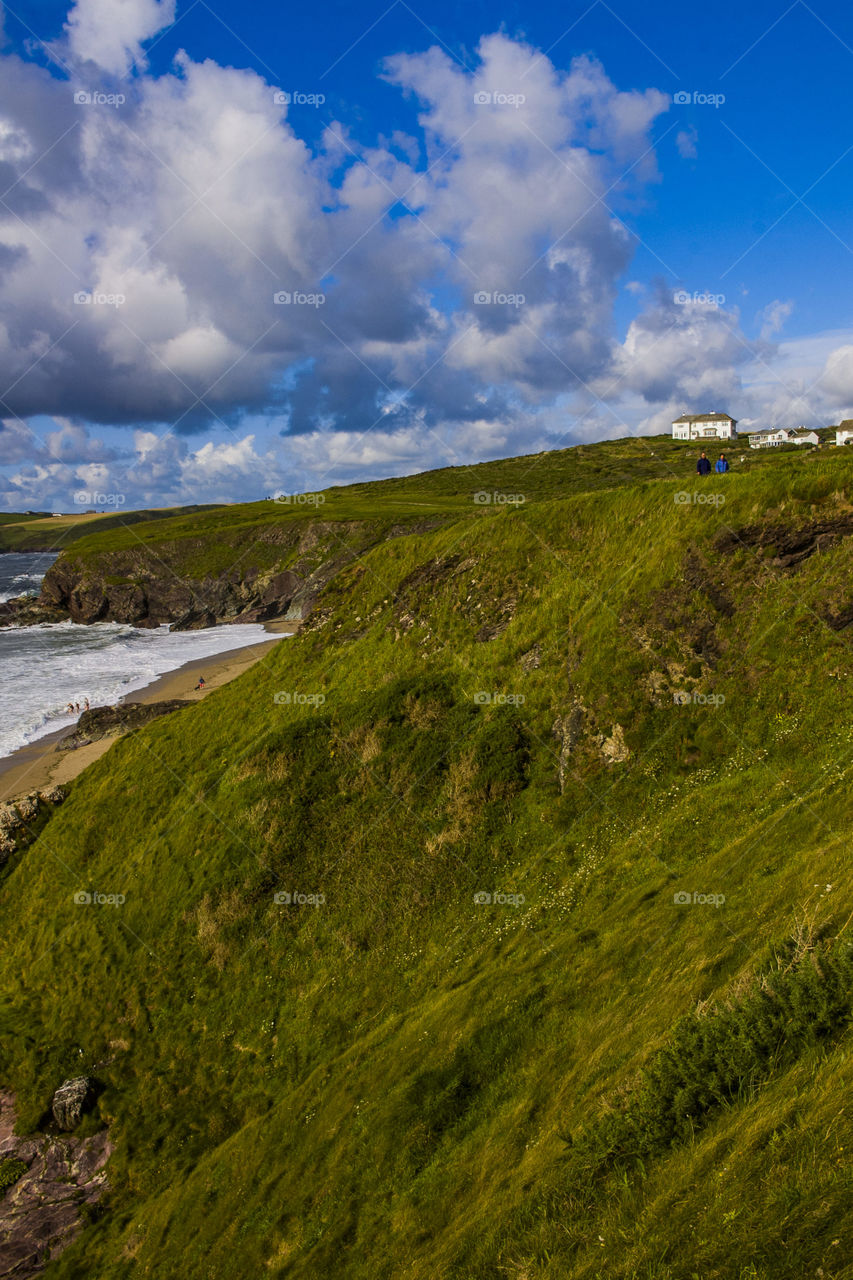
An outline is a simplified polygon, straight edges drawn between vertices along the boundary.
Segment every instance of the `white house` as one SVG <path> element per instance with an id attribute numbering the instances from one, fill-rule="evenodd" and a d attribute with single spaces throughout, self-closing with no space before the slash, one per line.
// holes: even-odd
<path id="1" fill-rule="evenodd" d="M 815 431 L 808 431 L 803 428 L 799 428 L 790 434 L 789 442 L 796 445 L 812 445 L 817 446 L 820 442 L 819 437 Z"/>
<path id="2" fill-rule="evenodd" d="M 737 436 L 737 421 L 726 414 L 715 412 L 696 415 L 683 414 L 672 423 L 672 438 L 678 440 L 694 440 L 717 439 L 735 440 Z"/>
<path id="3" fill-rule="evenodd" d="M 853 429 L 844 429 L 840 428 L 836 430 L 836 445 L 844 445 L 853 440 Z"/>
<path id="4" fill-rule="evenodd" d="M 751 433 L 749 441 L 751 448 L 777 447 L 792 442 L 793 432 L 784 428 L 772 429 L 767 428 Z"/>

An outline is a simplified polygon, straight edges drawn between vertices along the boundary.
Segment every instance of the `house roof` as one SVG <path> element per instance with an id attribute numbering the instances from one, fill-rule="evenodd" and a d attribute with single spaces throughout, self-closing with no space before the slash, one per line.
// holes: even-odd
<path id="1" fill-rule="evenodd" d="M 724 413 L 706 413 L 704 414 L 692 415 L 684 414 L 674 420 L 673 425 L 677 423 L 710 422 L 724 420 L 734 423 L 736 420 Z"/>

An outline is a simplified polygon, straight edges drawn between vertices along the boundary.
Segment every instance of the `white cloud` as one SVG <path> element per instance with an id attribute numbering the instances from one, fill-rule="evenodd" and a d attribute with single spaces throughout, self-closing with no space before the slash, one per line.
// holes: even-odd
<path id="1" fill-rule="evenodd" d="M 115 77 L 125 76 L 135 67 L 144 68 L 146 61 L 142 45 L 175 21 L 175 0 L 76 0 L 65 28 L 70 52 L 74 58 L 95 63 L 104 71 Z"/>
<path id="2" fill-rule="evenodd" d="M 685 159 L 696 159 L 698 155 L 697 144 L 698 138 L 698 134 L 695 127 L 691 126 L 687 129 L 681 130 L 677 133 L 675 138 L 676 146 L 680 156 Z"/>

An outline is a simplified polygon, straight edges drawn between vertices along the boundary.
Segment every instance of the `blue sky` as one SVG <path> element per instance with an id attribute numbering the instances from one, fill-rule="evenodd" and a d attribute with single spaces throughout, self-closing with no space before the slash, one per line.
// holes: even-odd
<path id="1" fill-rule="evenodd" d="M 662 428 L 681 408 L 726 408 L 745 423 L 832 422 L 853 411 L 853 339 L 847 305 L 853 249 L 848 92 L 853 58 L 853 11 L 840 4 L 602 4 L 325 4 L 322 9 L 228 0 L 18 0 L 4 9 L 0 168 L 8 194 L 0 208 L 0 381 L 0 490 L 4 504 L 72 509 L 76 493 L 121 494 L 132 503 L 263 497 L 264 488 L 298 488 Z M 276 286 L 325 300 L 287 309 L 271 302 Z M 122 305 L 74 309 L 74 284 Z M 75 106 L 70 90 L 124 98 L 117 106 Z M 280 110 L 271 101 L 275 90 L 306 96 Z M 479 293 L 524 301 L 477 305 Z"/>

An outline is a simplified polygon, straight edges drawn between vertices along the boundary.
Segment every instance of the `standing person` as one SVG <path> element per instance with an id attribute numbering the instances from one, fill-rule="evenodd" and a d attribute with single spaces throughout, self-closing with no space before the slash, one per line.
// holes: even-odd
<path id="1" fill-rule="evenodd" d="M 729 464 L 724 453 L 721 452 L 720 456 L 715 465 L 715 471 L 719 474 L 723 474 L 729 471 Z"/>
<path id="2" fill-rule="evenodd" d="M 703 449 L 699 460 L 697 461 L 696 470 L 699 475 L 704 476 L 710 474 L 711 470 L 711 465 L 709 460 L 707 459 L 705 451 Z"/>

